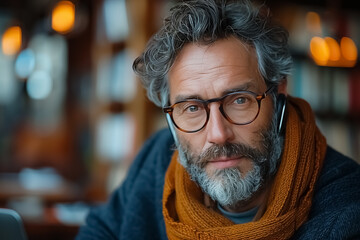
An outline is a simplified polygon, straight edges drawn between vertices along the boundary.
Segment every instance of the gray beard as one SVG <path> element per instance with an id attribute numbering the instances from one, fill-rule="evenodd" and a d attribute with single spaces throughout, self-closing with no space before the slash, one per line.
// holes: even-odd
<path id="1" fill-rule="evenodd" d="M 276 172 L 278 163 L 281 155 L 283 143 L 283 137 L 278 134 L 276 130 L 276 118 L 274 116 L 269 128 L 259 132 L 261 139 L 260 143 L 261 149 L 244 144 L 238 143 L 226 143 L 223 145 L 214 145 L 210 147 L 205 151 L 199 155 L 192 154 L 188 143 L 179 143 L 178 147 L 179 153 L 179 158 L 180 162 L 188 172 L 192 180 L 196 182 L 202 189 L 208 195 L 222 206 L 228 206 L 232 207 L 243 201 L 250 199 L 264 184 L 266 180 L 272 177 Z M 208 175 L 205 170 L 205 166 L 209 160 L 220 157 L 221 156 L 232 157 L 239 156 L 245 157 L 252 160 L 253 164 L 252 170 L 246 174 L 242 174 L 238 168 L 233 168 L 219 169 L 212 173 L 212 177 Z"/>

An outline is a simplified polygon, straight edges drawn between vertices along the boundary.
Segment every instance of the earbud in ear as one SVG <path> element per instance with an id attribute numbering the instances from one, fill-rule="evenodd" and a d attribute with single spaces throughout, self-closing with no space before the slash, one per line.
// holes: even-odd
<path id="1" fill-rule="evenodd" d="M 285 120 L 286 107 L 287 99 L 285 95 L 283 94 L 278 94 L 276 107 L 277 121 L 277 125 L 278 133 L 282 135 L 285 127 Z"/>

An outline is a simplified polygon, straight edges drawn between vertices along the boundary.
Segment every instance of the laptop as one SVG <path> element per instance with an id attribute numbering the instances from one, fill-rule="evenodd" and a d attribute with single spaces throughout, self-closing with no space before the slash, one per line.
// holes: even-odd
<path id="1" fill-rule="evenodd" d="M 11 209 L 0 208 L 0 239 L 3 240 L 27 240 L 26 232 L 25 231 L 22 220 L 19 214 L 15 211 Z"/>

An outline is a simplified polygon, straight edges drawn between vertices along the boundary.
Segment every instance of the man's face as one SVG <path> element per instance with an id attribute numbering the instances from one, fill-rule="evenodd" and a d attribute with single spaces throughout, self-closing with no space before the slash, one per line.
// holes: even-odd
<path id="1" fill-rule="evenodd" d="M 268 170 L 267 162 L 275 150 L 278 159 L 281 149 L 273 150 L 274 147 L 279 147 L 279 142 L 273 122 L 273 104 L 271 96 L 262 100 L 259 115 L 253 122 L 247 125 L 235 125 L 226 120 L 219 110 L 219 103 L 210 103 L 210 117 L 206 126 L 197 133 L 185 133 L 178 130 L 180 160 L 191 176 L 213 199 L 224 205 L 232 205 L 239 201 L 250 198 L 252 194 L 258 190 Z M 261 95 L 268 89 L 258 70 L 257 60 L 254 49 L 244 45 L 238 40 L 234 38 L 229 39 L 219 40 L 210 45 L 187 44 L 181 51 L 174 63 L 169 74 L 170 92 L 170 104 L 189 98 L 198 98 L 204 100 L 221 97 L 226 93 L 235 90 L 247 90 Z M 236 191 L 240 192 L 235 196 L 230 196 Z"/>

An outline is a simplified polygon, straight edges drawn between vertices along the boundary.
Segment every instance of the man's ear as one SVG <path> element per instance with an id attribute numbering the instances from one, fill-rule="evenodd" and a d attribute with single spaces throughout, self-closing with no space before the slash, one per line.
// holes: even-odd
<path id="1" fill-rule="evenodd" d="M 284 94 L 286 96 L 288 95 L 287 90 L 287 79 L 285 78 L 283 78 L 279 84 L 278 87 L 278 94 Z"/>

